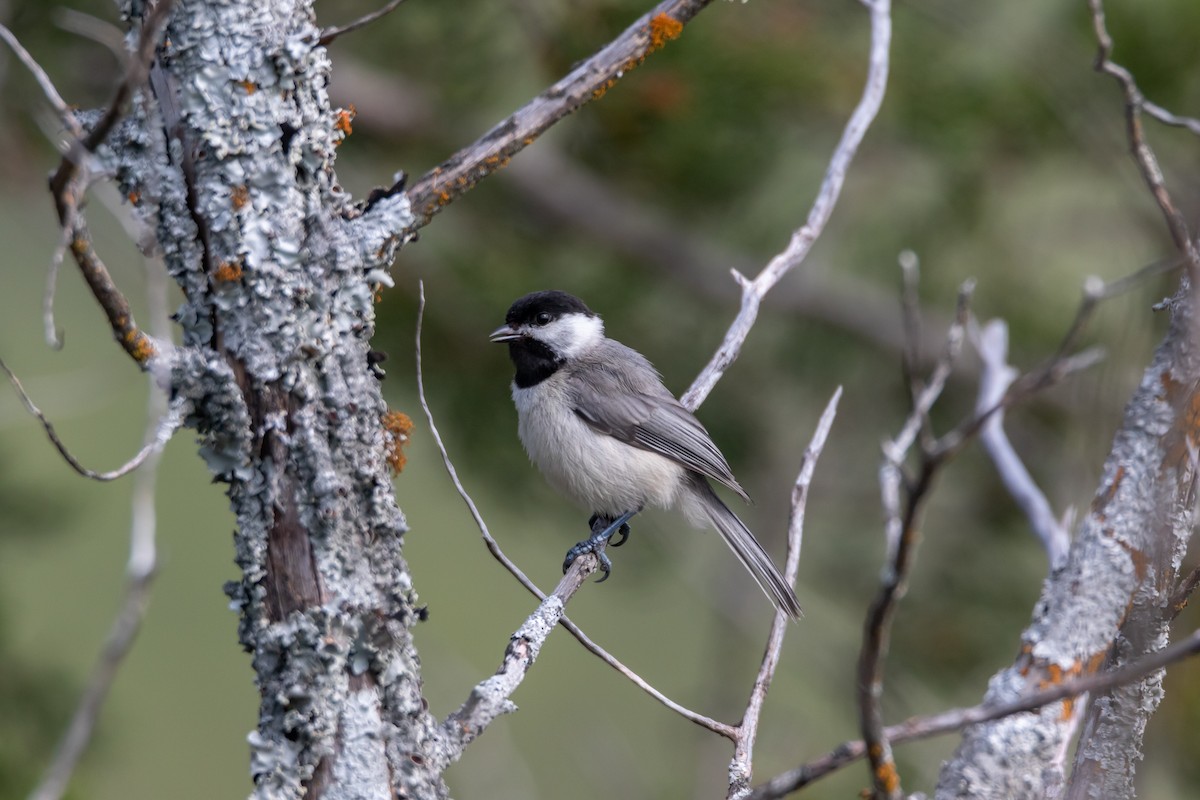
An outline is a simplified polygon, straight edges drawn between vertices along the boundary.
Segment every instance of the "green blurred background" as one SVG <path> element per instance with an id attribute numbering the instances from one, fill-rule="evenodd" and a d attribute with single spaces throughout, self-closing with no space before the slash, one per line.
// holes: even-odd
<path id="1" fill-rule="evenodd" d="M 444 474 L 414 396 L 412 344 L 417 279 L 426 280 L 425 364 L 429 398 L 456 464 L 503 547 L 544 588 L 555 582 L 564 549 L 583 535 L 585 516 L 549 492 L 519 450 L 505 353 L 485 340 L 516 295 L 553 286 L 577 293 L 604 315 L 610 333 L 642 350 L 681 392 L 707 360 L 739 305 L 728 266 L 757 270 L 803 220 L 840 130 L 861 93 L 868 29 L 865 11 L 852 1 L 714 3 L 672 44 L 437 218 L 398 258 L 380 312 L 378 347 L 389 352 L 387 399 L 418 422 L 396 494 L 412 526 L 405 551 L 430 619 L 416 631 L 431 708 L 444 716 L 492 669 L 533 602 L 491 558 Z M 738 362 L 699 413 L 757 503 L 744 517 L 780 559 L 790 487 L 818 413 L 838 383 L 847 389 L 810 501 L 799 594 L 808 616 L 791 631 L 755 755 L 760 779 L 856 737 L 852 676 L 862 622 L 884 555 L 876 476 L 880 440 L 895 433 L 906 410 L 898 357 L 897 254 L 908 247 L 920 255 L 927 338 L 938 340 L 961 281 L 977 277 L 976 313 L 1010 321 L 1014 364 L 1029 367 L 1054 348 L 1073 316 L 1086 275 L 1114 279 L 1169 254 L 1169 238 L 1127 154 L 1118 90 L 1090 70 L 1095 50 L 1083 2 L 971 3 L 919 0 L 896 6 L 891 82 L 882 114 L 866 138 L 831 223 L 806 264 L 776 289 Z M 230 514 L 184 433 L 169 448 L 162 466 L 158 507 L 162 567 L 142 636 L 125 664 L 70 794 L 77 798 L 236 797 L 249 792 L 246 735 L 255 725 L 256 691 L 220 586 L 233 576 Z M 418 176 L 517 107 L 626 26 L 647 6 L 626 0 L 409 2 L 384 21 L 333 44 L 334 99 L 360 112 L 338 164 L 342 184 L 360 196 L 401 169 Z M 67 469 L 10 391 L 0 391 L 0 797 L 23 797 L 49 758 L 121 598 L 131 483 L 88 483 Z M 447 776 L 456 797 L 715 797 L 724 792 L 728 744 L 659 707 L 559 631 L 514 699 L 522 710 L 494 725 Z M 110 469 L 137 449 L 147 391 L 68 263 L 57 299 L 67 347 L 54 353 L 40 339 L 44 271 L 58 236 L 44 178 L 56 159 L 43 131 L 55 128 L 29 75 L 5 53 L 0 59 L 0 350 L 85 464 Z M 888 720 L 979 701 L 989 674 L 1011 660 L 1046 571 L 1045 555 L 975 446 L 943 474 L 924 529 L 918 562 L 896 623 L 884 705 Z M 767 603 L 715 537 L 694 534 L 673 517 L 640 518 L 609 583 L 582 591 L 569 612 L 593 637 L 682 704 L 731 722 L 741 713 L 769 620 Z M 1173 286 L 1162 276 L 1103 306 L 1087 336 L 1110 354 L 1104 365 L 1009 414 L 1007 430 L 1057 510 L 1087 504 L 1123 404 L 1162 329 L 1150 306 Z M 1199 5 L 1189 0 L 1109 4 L 1117 58 L 1132 68 L 1150 98 L 1184 115 L 1200 110 Z M 0 0 L 0 16 L 49 71 L 68 101 L 86 108 L 107 102 L 118 64 L 99 39 L 110 29 L 35 0 Z M 1173 667 L 1139 777 L 1143 798 L 1191 797 L 1200 773 L 1197 666 Z M 98 249 L 142 314 L 143 262 L 108 208 L 90 204 Z M 1190 221 L 1197 207 L 1197 142 L 1184 133 L 1148 126 L 1178 203 Z M 949 737 L 898 749 L 907 789 L 929 789 L 956 739 Z M 969 356 L 933 416 L 943 431 L 972 408 L 975 388 Z M 847 798 L 869 783 L 858 765 L 808 789 L 809 798 Z M 377 3 L 318 3 L 321 24 L 349 21 Z M 113 22 L 108 2 L 84 0 L 70 8 Z"/>

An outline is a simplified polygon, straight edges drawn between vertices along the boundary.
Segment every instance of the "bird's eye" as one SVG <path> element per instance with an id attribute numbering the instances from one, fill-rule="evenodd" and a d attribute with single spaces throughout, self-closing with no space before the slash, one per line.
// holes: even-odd
<path id="1" fill-rule="evenodd" d="M 534 323 L 538 326 L 544 326 L 548 324 L 552 321 L 553 317 L 549 312 L 541 312 L 535 316 Z"/>

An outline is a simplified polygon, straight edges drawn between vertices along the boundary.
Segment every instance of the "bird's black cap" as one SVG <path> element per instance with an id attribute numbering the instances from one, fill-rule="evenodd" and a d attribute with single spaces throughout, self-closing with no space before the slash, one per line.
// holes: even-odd
<path id="1" fill-rule="evenodd" d="M 549 313 L 556 317 L 571 313 L 580 313 L 590 316 L 595 316 L 595 312 L 591 311 L 580 299 L 568 293 L 558 290 L 546 290 L 528 294 L 515 301 L 507 312 L 505 320 L 508 325 L 515 326 L 531 322 L 541 313 Z"/>

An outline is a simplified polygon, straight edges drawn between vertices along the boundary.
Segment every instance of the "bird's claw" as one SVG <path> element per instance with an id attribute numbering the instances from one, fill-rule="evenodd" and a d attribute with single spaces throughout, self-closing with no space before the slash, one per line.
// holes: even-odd
<path id="1" fill-rule="evenodd" d="M 574 545 L 567 553 L 563 565 L 563 574 L 567 572 L 572 565 L 580 556 L 591 553 L 596 555 L 599 569 L 604 575 L 595 582 L 599 583 L 607 580 L 611 573 L 611 561 L 604 552 L 605 547 L 608 543 L 606 538 L 590 538 Z"/>
<path id="2" fill-rule="evenodd" d="M 589 538 L 576 544 L 567 552 L 563 566 L 564 575 L 579 556 L 589 553 L 596 554 L 599 570 L 604 574 L 596 582 L 604 582 L 610 576 L 612 563 L 605 553 L 606 546 L 611 543 L 615 547 L 623 544 L 629 539 L 630 531 L 627 521 L 638 511 L 629 511 L 614 520 L 594 513 L 588 522 L 592 533 Z"/>

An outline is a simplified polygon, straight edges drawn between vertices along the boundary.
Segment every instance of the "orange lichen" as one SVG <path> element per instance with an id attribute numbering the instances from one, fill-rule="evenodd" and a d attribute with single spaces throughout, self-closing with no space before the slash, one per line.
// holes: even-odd
<path id="1" fill-rule="evenodd" d="M 390 410 L 383 415 L 382 421 L 385 444 L 385 459 L 395 474 L 401 473 L 406 463 L 407 458 L 403 451 L 403 447 L 409 442 L 411 432 L 413 428 L 413 422 L 407 415 L 399 411 Z"/>
<path id="2" fill-rule="evenodd" d="M 239 86 L 245 91 L 247 95 L 252 95 L 257 91 L 258 87 L 255 82 L 247 79 L 247 80 L 238 81 L 237 84 Z"/>
<path id="3" fill-rule="evenodd" d="M 156 354 L 156 350 L 149 338 L 140 331 L 135 328 L 125 334 L 126 349 L 137 362 L 143 364 Z"/>
<path id="4" fill-rule="evenodd" d="M 239 185 L 234 187 L 231 196 L 231 202 L 234 210 L 239 211 L 247 205 L 249 201 L 249 193 L 248 188 L 244 185 Z"/>
<path id="5" fill-rule="evenodd" d="M 227 282 L 239 280 L 243 275 L 243 268 L 238 262 L 224 262 L 216 268 L 213 274 L 214 280 L 218 282 Z"/>
<path id="6" fill-rule="evenodd" d="M 890 793 L 896 791 L 900 786 L 899 776 L 894 764 L 890 759 L 877 767 L 875 774 L 878 785 Z"/>
<path id="7" fill-rule="evenodd" d="M 140 198 L 140 193 L 135 190 L 131 190 L 127 195 L 127 199 L 130 204 L 135 205 L 139 202 Z"/>
<path id="8" fill-rule="evenodd" d="M 1063 702 L 1061 721 L 1067 721 L 1072 717 L 1074 709 L 1074 698 L 1066 698 Z"/>
<path id="9" fill-rule="evenodd" d="M 678 38 L 683 29 L 684 24 L 665 13 L 659 13 L 651 19 L 649 24 L 650 46 L 648 52 L 652 52 L 664 46 L 666 42 Z"/>
<path id="10" fill-rule="evenodd" d="M 343 138 L 352 134 L 352 122 L 357 114 L 356 107 L 351 103 L 347 108 L 339 109 L 336 114 L 334 125 L 335 130 L 342 134 Z"/>

